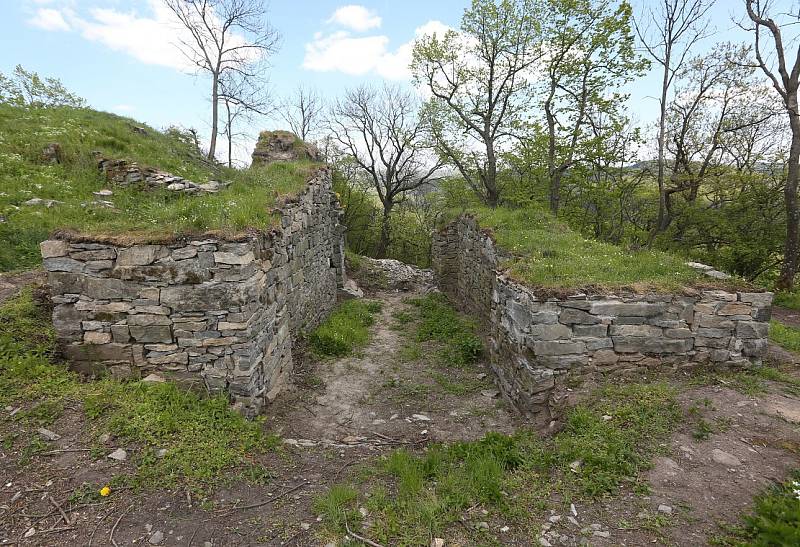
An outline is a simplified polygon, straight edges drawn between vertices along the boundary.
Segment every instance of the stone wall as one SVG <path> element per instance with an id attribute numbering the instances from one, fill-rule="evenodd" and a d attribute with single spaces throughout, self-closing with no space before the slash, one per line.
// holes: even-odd
<path id="1" fill-rule="evenodd" d="M 501 255 L 489 233 L 481 230 L 474 218 L 464 216 L 450 224 L 434 237 L 433 266 L 440 289 L 450 296 L 461 310 L 481 319 L 493 368 L 501 391 L 521 410 L 544 423 L 557 413 L 564 402 L 567 379 L 628 373 L 640 369 L 703 363 L 726 367 L 759 364 L 766 351 L 772 293 L 732 292 L 717 290 L 686 290 L 680 294 L 611 294 L 595 295 L 577 294 L 562 298 L 537 297 L 536 291 L 512 280 L 500 270 Z"/>
<path id="2" fill-rule="evenodd" d="M 344 276 L 343 229 L 339 224 L 340 208 L 331 187 L 331 171 L 322 168 L 301 194 L 279 205 L 280 225 L 266 233 L 252 233 L 232 242 L 218 237 L 184 238 L 170 243 L 125 245 L 94 240 L 87 236 L 63 235 L 40 244 L 54 304 L 53 323 L 65 354 L 74 365 L 90 372 L 104 367 L 117 376 L 143 377 L 154 372 L 171 378 L 203 382 L 211 392 L 227 392 L 242 410 L 251 415 L 280 389 L 283 377 L 292 367 L 292 343 L 298 332 L 315 327 L 333 307 Z"/>

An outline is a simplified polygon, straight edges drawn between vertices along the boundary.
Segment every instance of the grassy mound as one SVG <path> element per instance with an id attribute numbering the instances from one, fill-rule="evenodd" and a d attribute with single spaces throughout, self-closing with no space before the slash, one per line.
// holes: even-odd
<path id="1" fill-rule="evenodd" d="M 490 229 L 498 245 L 515 256 L 506 266 L 513 277 L 528 285 L 552 289 L 596 288 L 600 289 L 629 288 L 648 290 L 674 290 L 700 282 L 711 286 L 711 281 L 686 265 L 679 257 L 653 250 L 627 251 L 615 245 L 585 238 L 557 220 L 547 212 L 537 209 L 515 209 L 478 207 L 474 213 L 481 226 Z"/>
<path id="2" fill-rule="evenodd" d="M 248 228 L 267 229 L 274 221 L 268 212 L 278 196 L 299 191 L 317 164 L 309 162 L 278 163 L 251 170 L 228 169 L 208 162 L 185 136 L 176 131 L 160 132 L 131 119 L 89 109 L 59 108 L 26 108 L 0 104 L 0 241 L 0 272 L 33 266 L 40 262 L 38 245 L 54 230 L 62 228 L 105 235 L 123 234 L 155 239 L 167 239 L 180 235 L 216 230 L 223 234 L 234 234 Z M 218 194 L 192 196 L 166 190 L 148 191 L 135 187 L 121 188 L 109 186 L 97 168 L 94 151 L 101 152 L 105 157 L 124 159 L 160 169 L 199 183 L 220 180 L 233 183 Z M 108 199 L 114 203 L 115 209 L 92 206 L 93 193 L 104 188 L 112 189 L 114 193 Z M 63 151 L 61 163 L 53 164 L 43 160 L 42 151 L 49 143 L 58 143 Z M 63 202 L 52 207 L 23 205 L 33 198 Z"/>

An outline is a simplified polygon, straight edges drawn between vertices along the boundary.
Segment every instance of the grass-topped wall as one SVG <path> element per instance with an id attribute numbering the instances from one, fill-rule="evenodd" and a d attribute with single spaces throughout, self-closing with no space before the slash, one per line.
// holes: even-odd
<path id="1" fill-rule="evenodd" d="M 0 105 L 0 238 L 0 272 L 37 265 L 40 261 L 38 244 L 56 229 L 68 229 L 82 233 L 154 240 L 215 231 L 228 238 L 249 229 L 268 230 L 278 219 L 268 212 L 282 197 L 298 193 L 321 164 L 306 160 L 273 163 L 250 169 L 231 169 L 209 162 L 198 150 L 190 135 L 176 130 L 161 132 L 131 119 L 89 109 L 19 107 Z M 102 159 L 125 162 L 144 170 L 150 169 L 200 186 L 210 183 L 219 191 L 190 193 L 168 189 L 170 179 L 161 188 L 139 182 L 121 185 L 100 164 Z"/>
<path id="2" fill-rule="evenodd" d="M 476 216 L 461 216 L 434 236 L 433 264 L 439 286 L 463 310 L 481 319 L 497 381 L 504 395 L 524 411 L 546 424 L 568 399 L 568 384 L 609 374 L 625 374 L 643 369 L 683 366 L 687 364 L 705 363 L 724 367 L 759 365 L 766 350 L 772 294 L 734 286 L 736 282 L 710 280 L 670 255 L 652 252 L 629 253 L 605 244 L 585 240 L 543 213 L 541 220 L 533 211 L 479 210 Z"/>

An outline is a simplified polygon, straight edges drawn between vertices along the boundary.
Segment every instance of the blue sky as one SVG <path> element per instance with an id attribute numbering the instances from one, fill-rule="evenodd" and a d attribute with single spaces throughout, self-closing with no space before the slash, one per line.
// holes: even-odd
<path id="1" fill-rule="evenodd" d="M 182 58 L 172 45 L 175 36 L 164 23 L 167 15 L 159 0 L 14 0 L 5 2 L 0 25 L 0 71 L 9 72 L 18 63 L 43 75 L 59 77 L 67 87 L 87 99 L 92 107 L 130 116 L 158 127 L 176 124 L 208 129 L 208 79 L 182 71 Z M 417 33 L 457 26 L 468 0 L 364 0 L 355 5 L 341 0 L 271 0 L 270 20 L 283 36 L 281 49 L 272 60 L 271 82 L 276 94 L 282 96 L 301 84 L 319 89 L 327 97 L 335 97 L 346 87 L 366 81 L 408 81 L 406 66 L 412 41 Z M 632 114 L 641 123 L 652 120 L 657 109 L 658 76 L 655 72 L 630 87 Z M 718 0 L 711 13 L 712 24 L 719 32 L 702 46 L 703 50 L 716 40 L 748 40 L 747 34 L 734 28 L 729 16 L 734 10 L 743 13 L 741 0 Z M 643 4 L 657 0 L 638 0 L 637 12 Z M 277 122 L 262 122 L 266 127 L 281 125 Z M 789 3 L 793 0 L 778 0 L 778 4 Z"/>

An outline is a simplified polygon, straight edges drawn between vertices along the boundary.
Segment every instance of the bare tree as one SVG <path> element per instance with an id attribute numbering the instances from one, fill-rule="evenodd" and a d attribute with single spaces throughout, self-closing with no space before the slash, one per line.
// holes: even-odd
<path id="1" fill-rule="evenodd" d="M 278 50 L 280 38 L 278 33 L 266 20 L 267 8 L 264 0 L 163 0 L 192 37 L 181 41 L 181 50 L 199 71 L 208 73 L 211 77 L 212 126 L 208 156 L 212 160 L 215 156 L 219 123 L 220 87 L 226 78 L 233 74 L 248 83 L 245 88 L 259 88 L 267 58 Z"/>
<path id="2" fill-rule="evenodd" d="M 649 7 L 646 13 L 634 21 L 636 30 L 646 52 L 662 68 L 662 79 L 660 101 L 657 168 L 657 182 L 659 190 L 659 200 L 658 219 L 650 237 L 651 242 L 656 234 L 666 228 L 665 160 L 665 150 L 668 94 L 676 76 L 685 63 L 690 52 L 696 43 L 708 35 L 707 24 L 705 15 L 713 4 L 713 0 L 660 0 L 657 8 Z"/>
<path id="3" fill-rule="evenodd" d="M 318 130 L 322 122 L 325 107 L 323 99 L 315 89 L 310 89 L 299 85 L 290 97 L 282 103 L 280 114 L 293 133 L 305 141 L 309 140 Z"/>
<path id="4" fill-rule="evenodd" d="M 377 258 L 385 258 L 390 239 L 390 216 L 394 206 L 404 200 L 407 193 L 432 181 L 442 165 L 437 159 L 426 153 L 427 147 L 423 140 L 427 126 L 417 115 L 418 107 L 417 102 L 412 95 L 395 86 L 384 86 L 380 91 L 365 85 L 347 91 L 342 99 L 335 102 L 331 110 L 328 130 L 371 181 L 383 207 L 380 237 L 376 251 Z"/>
<path id="5" fill-rule="evenodd" d="M 792 290 L 800 256 L 798 237 L 800 233 L 800 210 L 798 206 L 798 177 L 800 173 L 800 112 L 798 108 L 798 89 L 800 85 L 800 48 L 794 55 L 794 59 L 787 57 L 782 29 L 787 25 L 779 25 L 772 17 L 771 2 L 767 0 L 744 0 L 748 16 L 755 25 L 749 29 L 754 33 L 754 49 L 757 65 L 768 78 L 782 100 L 788 117 L 792 135 L 789 153 L 786 181 L 784 188 L 784 196 L 786 211 L 786 234 L 783 263 L 776 287 L 785 290 Z M 800 14 L 783 14 L 792 20 L 788 24 L 797 24 L 800 20 Z M 772 47 L 766 46 L 761 41 L 761 32 L 765 32 L 772 43 Z M 772 56 L 775 62 L 767 63 Z"/>
<path id="6" fill-rule="evenodd" d="M 222 104 L 224 111 L 223 125 L 221 133 L 227 138 L 227 162 L 229 167 L 233 167 L 233 144 L 236 139 L 247 135 L 247 133 L 236 128 L 239 122 L 252 121 L 256 115 L 267 116 L 271 111 L 273 106 L 266 82 L 259 86 L 254 80 L 240 76 L 237 72 L 231 72 L 220 81 L 219 99 Z"/>

